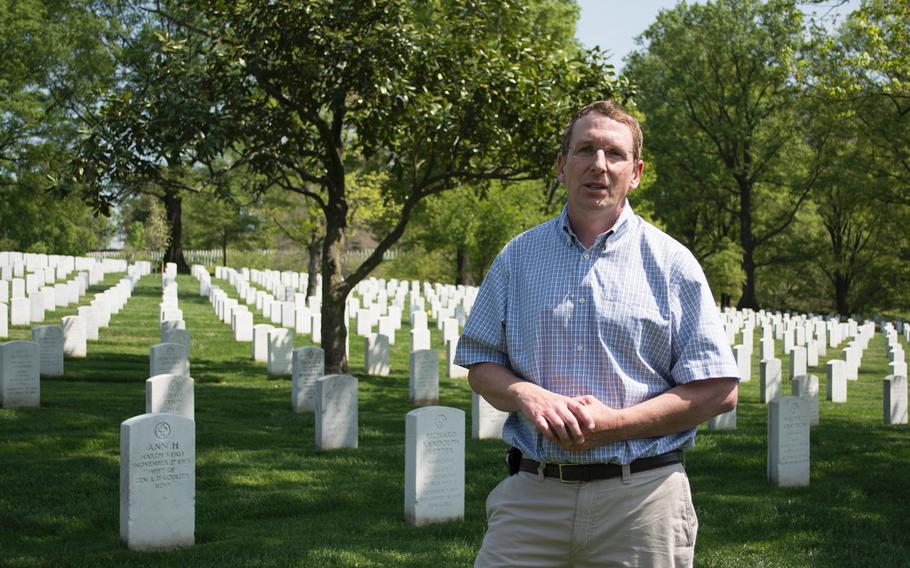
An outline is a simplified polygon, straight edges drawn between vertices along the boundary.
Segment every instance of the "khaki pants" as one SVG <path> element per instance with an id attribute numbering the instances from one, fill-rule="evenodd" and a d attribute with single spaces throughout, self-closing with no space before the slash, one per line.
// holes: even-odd
<path id="1" fill-rule="evenodd" d="M 490 494 L 487 500 L 488 527 L 481 549 L 475 562 L 475 567 L 590 567 L 615 566 L 680 567 L 692 565 L 698 524 L 692 501 L 688 479 L 681 463 L 629 475 L 628 479 L 617 478 L 581 483 L 564 483 L 552 478 L 541 478 L 535 474 L 520 472 L 502 481 Z"/>

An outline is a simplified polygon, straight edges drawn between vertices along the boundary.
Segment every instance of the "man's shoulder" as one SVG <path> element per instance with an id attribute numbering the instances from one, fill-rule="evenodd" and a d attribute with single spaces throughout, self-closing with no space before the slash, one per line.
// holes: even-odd
<path id="1" fill-rule="evenodd" d="M 510 256 L 516 255 L 520 256 L 529 251 L 539 251 L 541 245 L 553 244 L 558 241 L 560 217 L 554 217 L 536 226 L 526 230 L 512 238 L 502 249 L 501 255 Z"/>
<path id="2" fill-rule="evenodd" d="M 667 263 L 686 263 L 697 262 L 692 252 L 683 244 L 672 236 L 650 223 L 640 217 L 636 216 L 636 220 L 639 225 L 639 231 L 640 237 L 647 245 L 650 251 L 659 256 L 661 261 Z"/>

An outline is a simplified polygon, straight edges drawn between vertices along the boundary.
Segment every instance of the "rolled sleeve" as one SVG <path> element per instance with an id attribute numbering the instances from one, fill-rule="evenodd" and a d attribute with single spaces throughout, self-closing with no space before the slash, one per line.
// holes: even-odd
<path id="1" fill-rule="evenodd" d="M 508 306 L 508 274 L 505 269 L 504 250 L 494 261 L 483 281 L 465 327 L 459 339 L 454 362 L 458 365 L 466 367 L 479 363 L 490 362 L 511 368 L 510 360 L 507 353 L 505 325 Z"/>
<path id="2" fill-rule="evenodd" d="M 707 281 L 701 268 L 691 254 L 685 254 L 674 271 L 672 284 L 676 289 L 676 293 L 670 295 L 675 305 L 671 306 L 673 331 L 673 362 L 671 375 L 676 385 L 704 379 L 726 377 L 739 379 L 739 371 Z"/>

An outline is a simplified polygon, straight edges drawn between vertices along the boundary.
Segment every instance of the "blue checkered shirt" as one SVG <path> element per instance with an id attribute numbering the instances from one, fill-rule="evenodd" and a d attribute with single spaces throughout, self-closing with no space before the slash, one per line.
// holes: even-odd
<path id="1" fill-rule="evenodd" d="M 565 396 L 593 395 L 612 408 L 627 408 L 647 400 L 679 384 L 715 377 L 738 377 L 738 368 L 701 266 L 685 247 L 633 213 L 627 201 L 623 212 L 611 230 L 597 237 L 592 247 L 586 251 L 571 230 L 565 207 L 560 216 L 515 237 L 497 256 L 483 282 L 458 345 L 455 363 L 466 367 L 483 361 L 500 364 L 524 379 Z M 629 463 L 634 460 L 694 445 L 696 428 L 670 435 L 613 442 L 582 452 L 569 452 L 550 442 L 519 413 L 512 412 L 504 425 L 503 438 L 536 461 L 571 463 Z"/>

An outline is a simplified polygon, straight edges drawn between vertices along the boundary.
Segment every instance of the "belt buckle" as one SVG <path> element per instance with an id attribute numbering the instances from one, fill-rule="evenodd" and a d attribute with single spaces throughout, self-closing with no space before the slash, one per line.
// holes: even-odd
<path id="1" fill-rule="evenodd" d="M 564 466 L 568 468 L 577 466 L 577 464 L 563 464 L 558 464 L 559 470 L 559 478 L 560 482 L 569 484 L 570 483 L 581 483 L 581 480 L 568 480 L 563 477 L 563 470 Z"/>

